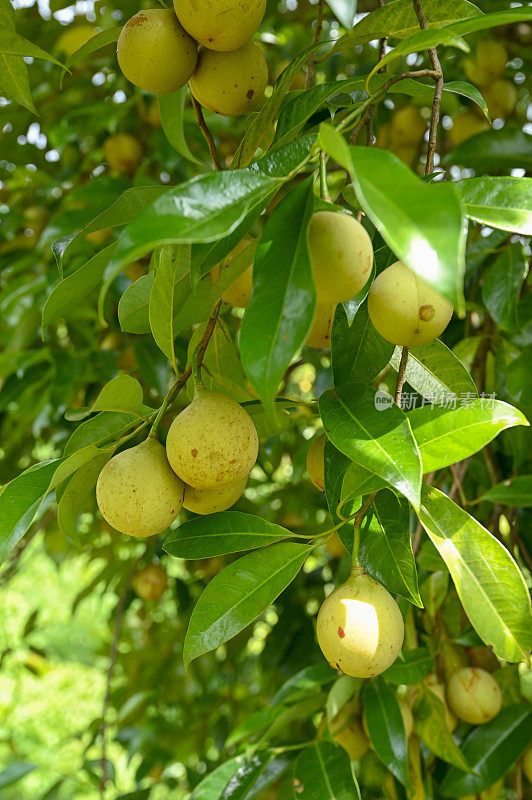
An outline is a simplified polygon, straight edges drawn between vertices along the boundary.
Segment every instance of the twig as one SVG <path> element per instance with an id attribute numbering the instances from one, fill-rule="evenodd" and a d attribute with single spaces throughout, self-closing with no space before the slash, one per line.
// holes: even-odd
<path id="1" fill-rule="evenodd" d="M 409 352 L 409 348 L 403 346 L 400 364 L 398 372 L 394 401 L 401 408 L 401 404 L 402 392 L 406 378 L 406 370 Z"/>
<path id="2" fill-rule="evenodd" d="M 207 347 L 214 332 L 222 303 L 221 299 L 214 308 L 211 314 L 205 331 L 193 355 L 192 362 L 175 382 L 170 389 L 164 399 L 151 428 L 149 436 L 156 439 L 158 429 L 162 416 L 175 400 L 190 378 L 193 372 L 193 363 L 199 371 L 203 361 Z"/>
<path id="3" fill-rule="evenodd" d="M 443 89 L 443 74 L 436 47 L 428 49 L 429 56 L 433 69 L 436 74 L 434 78 L 436 84 L 432 108 L 431 118 L 425 175 L 431 174 L 434 169 L 434 160 L 437 144 L 437 131 L 440 115 L 440 107 Z M 428 25 L 422 6 L 421 0 L 413 0 L 413 6 L 421 29 L 427 29 Z"/>
<path id="4" fill-rule="evenodd" d="M 214 166 L 217 171 L 221 171 L 222 169 L 221 163 L 218 155 L 213 137 L 205 121 L 201 104 L 196 99 L 191 92 L 191 97 L 196 116 L 197 122 L 208 145 L 209 150 Z"/>
<path id="5" fill-rule="evenodd" d="M 319 0 L 318 5 L 315 30 L 313 36 L 312 45 L 315 46 L 319 41 L 323 29 L 324 13 L 324 0 Z M 305 81 L 305 89 L 311 88 L 310 87 L 312 80 L 315 59 L 316 55 L 314 50 L 310 55 L 307 67 Z"/>

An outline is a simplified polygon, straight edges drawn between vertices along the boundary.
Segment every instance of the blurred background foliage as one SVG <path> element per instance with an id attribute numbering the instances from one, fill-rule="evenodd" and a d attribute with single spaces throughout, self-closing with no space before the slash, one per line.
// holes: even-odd
<path id="1" fill-rule="evenodd" d="M 124 597 L 124 617 L 108 713 L 109 798 L 182 799 L 218 763 L 238 750 L 226 745 L 228 734 L 253 712 L 267 708 L 279 687 L 300 669 L 323 661 L 315 643 L 313 620 L 323 596 L 323 588 L 347 576 L 350 565 L 340 546 L 314 552 L 299 577 L 260 620 L 224 646 L 194 662 L 187 677 L 182 662 L 182 643 L 190 611 L 206 583 L 223 566 L 224 558 L 193 562 L 168 558 L 157 543 L 140 544 L 108 529 L 93 509 L 82 518 L 78 545 L 60 533 L 51 499 L 36 524 L 2 568 L 0 592 L 0 796 L 6 800 L 93 800 L 99 796 L 101 746 L 99 735 L 117 604 Z M 146 397 L 159 403 L 171 377 L 169 365 L 150 337 L 123 334 L 118 327 L 116 303 L 127 286 L 148 270 L 145 261 L 132 264 L 113 284 L 106 302 L 107 327 L 98 319 L 96 300 L 81 306 L 76 317 L 41 331 L 41 307 L 59 277 L 50 246 L 58 237 L 77 231 L 130 186 L 176 184 L 197 173 L 198 167 L 180 157 L 163 132 L 155 99 L 133 88 L 119 72 L 112 44 L 74 64 L 59 88 L 61 70 L 48 62 L 28 59 L 32 95 L 39 114 L 0 99 L 0 486 L 34 463 L 58 456 L 77 423 L 65 421 L 66 410 L 91 404 L 101 386 L 124 369 L 142 382 Z M 516 404 L 529 415 L 532 409 L 530 296 L 523 293 L 517 309 L 519 329 L 505 331 L 489 314 L 479 291 L 481 273 L 492 264 L 508 234 L 472 228 L 466 285 L 471 313 L 467 321 L 453 320 L 443 338 L 480 379 L 480 389 Z M 247 491 L 238 508 L 304 533 L 329 528 L 324 497 L 311 485 L 304 468 L 308 442 L 315 433 L 316 415 L 303 403 L 282 435 L 264 439 Z M 87 26 L 104 29 L 121 24 L 149 2 L 79 0 L 74 6 L 60 0 L 15 2 L 17 31 L 62 59 L 84 39 Z M 302 0 L 270 1 L 260 34 L 272 78 L 308 44 L 317 4 Z M 530 132 L 530 100 L 524 65 L 532 43 L 532 25 L 521 23 L 492 32 L 507 47 L 509 61 L 504 78 L 515 88 L 515 104 L 496 120 L 495 127 Z M 521 428 L 504 432 L 494 444 L 490 462 L 475 456 L 464 481 L 465 494 L 476 498 L 492 485 L 491 469 L 506 477 L 518 469 L 532 473 L 530 431 Z M 455 591 L 447 585 L 438 593 L 436 617 L 426 615 L 421 636 L 433 652 L 436 639 L 449 637 L 445 670 L 466 660 L 465 647 L 451 642 L 450 629 L 462 626 Z M 285 378 L 288 394 L 308 402 L 331 383 L 328 355 L 307 349 Z M 331 57 L 316 67 L 317 82 L 367 73 L 376 64 L 377 41 Z M 440 156 L 459 144 L 465 114 L 478 131 L 487 124 L 462 96 L 445 94 Z M 105 161 L 103 146 L 110 134 L 129 133 L 140 143 L 142 156 L 132 170 L 112 174 Z M 390 139 L 389 122 L 396 109 L 390 99 L 380 106 L 375 124 L 378 144 L 393 149 L 421 174 L 422 139 L 405 147 Z M 206 115 L 223 159 L 229 164 L 246 121 Z M 529 673 L 511 665 L 501 671 L 486 651 L 475 656 L 501 680 L 511 698 L 532 694 Z M 484 502 L 475 509 L 475 515 L 513 549 L 514 512 Z M 162 565 L 168 577 L 160 598 L 142 599 L 145 588 L 128 586 L 130 579 L 150 564 Z M 114 236 L 105 229 L 77 241 L 66 263 L 66 274 L 74 271 Z M 362 780 L 365 796 L 383 798 L 385 776 L 371 753 Z M 191 108 L 186 109 L 185 133 L 191 149 L 208 172 L 208 155 Z M 468 80 L 465 54 L 449 49 L 440 53 L 446 80 Z M 428 542 L 420 552 L 421 583 L 442 566 Z M 313 716 L 291 724 L 280 736 L 291 740 L 313 736 Z M 532 515 L 525 508 L 518 525 L 524 549 L 532 552 Z M 323 37 L 337 38 L 344 29 L 329 9 Z M 291 797 L 291 786 L 284 783 L 259 795 L 264 799 Z M 490 344 L 481 367 L 476 357 L 480 334 L 488 331 Z M 465 155 L 451 170 L 453 177 L 473 175 Z M 501 0 L 480 0 L 477 5 L 487 12 L 510 7 Z M 223 319 L 232 333 L 239 327 L 239 312 L 227 310 Z M 184 365 L 189 335 L 182 335 L 175 350 Z M 516 797 L 513 775 L 502 792 L 507 799 Z M 377 3 L 359 3 L 358 14 L 372 10 Z M 415 53 L 393 70 L 418 63 Z M 413 103 L 396 94 L 396 107 Z M 426 120 L 431 110 L 421 104 L 418 111 Z M 469 37 L 474 44 L 491 34 Z M 493 168 L 507 175 L 507 163 Z"/>

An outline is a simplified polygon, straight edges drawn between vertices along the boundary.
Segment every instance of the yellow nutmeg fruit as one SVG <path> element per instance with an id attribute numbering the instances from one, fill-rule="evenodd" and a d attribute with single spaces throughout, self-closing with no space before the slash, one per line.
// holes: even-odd
<path id="1" fill-rule="evenodd" d="M 251 39 L 258 28 L 264 15 L 266 6 L 266 0 L 240 0 L 236 2 L 232 0 L 174 0 L 174 9 L 179 20 L 185 29 L 195 40 L 208 49 L 216 51 L 233 51 L 243 46 Z"/>
<path id="2" fill-rule="evenodd" d="M 332 326 L 336 308 L 336 304 L 325 304 L 317 303 L 315 310 L 311 328 L 305 341 L 305 345 L 318 349 L 322 349 L 330 347 Z"/>
<path id="3" fill-rule="evenodd" d="M 351 761 L 358 760 L 363 757 L 369 748 L 369 741 L 361 724 L 359 719 L 353 719 L 333 737 L 335 741 L 343 747 L 347 752 Z"/>
<path id="4" fill-rule="evenodd" d="M 354 568 L 349 579 L 330 594 L 319 611 L 317 622 L 317 636 L 319 645 L 330 666 L 354 677 L 369 678 L 380 674 L 394 662 L 401 649 L 404 636 L 403 618 L 396 602 L 387 590 L 360 569 Z"/>
<path id="5" fill-rule="evenodd" d="M 523 757 L 522 761 L 523 771 L 528 781 L 532 783 L 532 745 L 526 751 Z"/>
<path id="6" fill-rule="evenodd" d="M 508 54 L 506 48 L 501 42 L 487 39 L 479 42 L 476 49 L 476 61 L 481 77 L 482 82 L 481 85 L 489 85 L 489 83 L 503 75 L 505 70 L 508 59 Z"/>
<path id="7" fill-rule="evenodd" d="M 209 391 L 201 387 L 196 390 L 193 402 L 175 418 L 168 432 L 166 447 L 168 459 L 173 470 L 187 484 L 196 489 L 204 490 L 230 486 L 244 480 L 254 465 L 258 454 L 258 436 L 253 422 L 245 410 L 235 401 L 222 393 Z"/>
<path id="8" fill-rule="evenodd" d="M 160 599 L 168 587 L 168 582 L 165 570 L 159 564 L 150 564 L 135 575 L 132 581 L 133 588 L 140 599 L 148 601 L 155 601 Z"/>
<path id="9" fill-rule="evenodd" d="M 142 157 L 142 148 L 138 140 L 129 134 L 114 134 L 106 139 L 103 144 L 103 153 L 109 167 L 112 172 L 131 172 L 135 170 L 139 164 Z"/>
<path id="10" fill-rule="evenodd" d="M 465 111 L 461 112 L 454 117 L 453 122 L 453 127 L 449 130 L 448 134 L 451 145 L 455 147 L 475 135 L 486 130 L 490 127 L 486 119 L 479 117 L 471 111 Z"/>
<path id="11" fill-rule="evenodd" d="M 487 723 L 499 713 L 502 705 L 502 696 L 501 691 L 497 683 L 490 673 L 478 667 L 465 667 L 454 672 L 451 676 L 447 685 L 447 698 L 451 709 L 456 716 L 466 722 L 476 725 Z"/>
<path id="12" fill-rule="evenodd" d="M 253 281 L 253 261 L 255 250 L 254 246 L 255 240 L 247 234 L 242 241 L 232 250 L 223 263 L 213 268 L 211 272 L 213 280 L 217 280 L 224 270 L 230 265 L 234 258 L 245 251 L 249 252 L 249 265 L 227 289 L 222 293 L 222 300 L 229 305 L 238 308 L 246 308 L 251 298 Z"/>
<path id="13" fill-rule="evenodd" d="M 453 314 L 453 307 L 444 297 L 418 277 L 414 272 L 401 262 L 397 261 L 380 273 L 372 285 L 368 297 L 368 313 L 375 328 L 381 336 L 395 345 L 413 347 L 431 342 L 445 330 Z"/>
<path id="14" fill-rule="evenodd" d="M 268 70 L 266 60 L 262 51 L 252 40 L 235 51 L 228 52 L 216 52 L 204 49 L 200 52 L 197 67 L 189 82 L 191 91 L 195 99 L 204 107 L 219 114 L 231 117 L 245 114 L 253 110 L 261 103 L 268 81 Z"/>
<path id="15" fill-rule="evenodd" d="M 196 43 L 181 25 L 172 9 L 154 8 L 138 12 L 123 27 L 118 40 L 117 55 L 120 68 L 127 79 L 136 86 L 154 94 L 166 94 L 175 92 L 187 83 L 196 66 L 198 55 Z"/>
<path id="16" fill-rule="evenodd" d="M 247 476 L 235 484 L 212 489 L 199 490 L 189 486 L 185 486 L 183 506 L 184 508 L 197 514 L 204 515 L 225 511 L 236 503 L 242 495 L 247 485 Z"/>
<path id="17" fill-rule="evenodd" d="M 99 476 L 96 488 L 97 503 L 102 515 L 108 524 L 120 532 L 136 537 L 146 537 L 159 533 L 169 527 L 177 516 L 182 506 L 184 490 L 184 484 L 175 474 L 170 467 L 163 447 L 156 439 L 149 438 L 137 446 L 126 450 L 113 457 L 105 466 Z"/>
<path id="18" fill-rule="evenodd" d="M 408 105 L 395 111 L 391 118 L 389 135 L 391 144 L 400 146 L 417 145 L 423 140 L 427 126 L 426 122 L 418 108 Z"/>
<path id="19" fill-rule="evenodd" d="M 509 116 L 514 112 L 517 102 L 517 91 L 516 87 L 511 81 L 505 80 L 496 80 L 482 91 L 487 104 L 489 112 L 492 118 L 505 118 Z"/>
<path id="20" fill-rule="evenodd" d="M 370 237 L 364 228 L 353 216 L 341 212 L 319 211 L 312 216 L 308 234 L 311 263 L 318 304 L 331 305 L 347 301 L 358 293 L 366 284 L 370 276 L 373 263 L 373 249 Z"/>
<path id="21" fill-rule="evenodd" d="M 308 474 L 311 481 L 321 492 L 325 491 L 324 458 L 324 452 L 326 440 L 326 435 L 322 434 L 312 441 L 307 453 L 306 465 Z"/>

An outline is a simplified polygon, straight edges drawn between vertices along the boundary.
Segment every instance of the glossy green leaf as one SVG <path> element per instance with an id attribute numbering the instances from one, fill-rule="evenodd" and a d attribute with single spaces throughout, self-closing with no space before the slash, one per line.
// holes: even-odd
<path id="1" fill-rule="evenodd" d="M 334 680 L 338 673 L 323 661 L 304 668 L 286 681 L 275 695 L 272 702 L 276 704 L 288 704 L 297 702 L 310 694 L 316 693 L 318 689 Z"/>
<path id="2" fill-rule="evenodd" d="M 527 704 L 522 703 L 504 708 L 492 721 L 474 728 L 462 745 L 464 757 L 468 759 L 474 772 L 469 774 L 463 772 L 455 767 L 449 769 L 441 785 L 441 791 L 444 796 L 459 797 L 478 794 L 492 785 L 504 775 L 524 752 L 532 740 L 532 708 Z"/>
<path id="3" fill-rule="evenodd" d="M 176 311 L 174 304 L 174 294 L 176 283 L 188 274 L 190 266 L 190 245 L 164 245 L 157 253 L 155 259 L 155 276 L 150 297 L 149 314 L 151 332 L 158 346 L 172 363 L 175 372 L 177 373 L 177 367 L 174 349 L 174 340 L 176 333 L 174 327 L 174 319 Z"/>
<path id="4" fill-rule="evenodd" d="M 7 554 L 20 540 L 29 527 L 42 501 L 48 492 L 48 488 L 53 475 L 60 463 L 59 458 L 52 461 L 44 462 L 31 467 L 12 481 L 5 487 L 0 495 L 0 562 L 2 562 Z"/>
<path id="5" fill-rule="evenodd" d="M 324 466 L 326 497 L 330 515 L 335 526 L 341 521 L 337 512 L 341 503 L 342 488 L 346 472 L 352 463 L 349 458 L 332 445 L 331 441 L 327 438 L 324 453 Z M 352 525 L 347 524 L 338 529 L 338 534 L 348 553 L 352 554 L 353 546 L 353 529 Z M 360 505 L 360 496 L 356 495 L 348 508 L 342 510 L 345 517 L 355 512 Z"/>
<path id="6" fill-rule="evenodd" d="M 522 285 L 528 274 L 528 264 L 523 245 L 515 243 L 506 248 L 503 252 L 483 274 L 482 295 L 483 300 L 493 319 L 499 326 L 510 333 L 516 333 L 520 328 L 518 305 Z"/>
<path id="7" fill-rule="evenodd" d="M 69 318 L 79 312 L 80 303 L 98 286 L 102 279 L 105 270 L 115 251 L 116 244 L 114 243 L 98 253 L 79 269 L 65 278 L 54 288 L 44 304 L 42 315 L 43 327 L 47 327 L 54 322 L 62 318 Z"/>
<path id="8" fill-rule="evenodd" d="M 395 2 L 376 9 L 359 21 L 335 46 L 335 50 L 341 50 L 348 49 L 357 44 L 361 44 L 384 37 L 390 37 L 402 39 L 411 35 L 419 30 L 419 22 L 410 0 L 395 0 Z M 446 0 L 445 4 L 439 0 L 425 0 L 423 7 L 429 27 L 439 27 L 453 23 L 457 20 L 478 15 L 481 13 L 476 5 L 465 0 Z"/>
<path id="9" fill-rule="evenodd" d="M 481 502 L 485 501 L 505 505 L 515 506 L 519 508 L 532 507 L 532 475 L 520 475 L 498 483 L 480 497 L 476 502 Z"/>
<path id="10" fill-rule="evenodd" d="M 157 101 L 159 105 L 162 127 L 166 137 L 174 149 L 185 158 L 195 164 L 199 163 L 198 160 L 191 151 L 186 140 L 184 130 L 184 110 L 188 92 L 186 86 L 171 94 L 158 96 Z"/>
<path id="11" fill-rule="evenodd" d="M 419 30 L 409 36 L 398 44 L 379 61 L 370 73 L 369 78 L 378 71 L 398 58 L 412 53 L 430 49 L 439 45 L 457 48 L 466 52 L 469 52 L 469 47 L 465 41 L 455 33 L 453 27 L 449 28 L 435 28 L 424 30 Z"/>
<path id="12" fill-rule="evenodd" d="M 277 597 L 295 577 L 313 547 L 288 542 L 271 545 L 268 549 L 249 553 L 226 567 L 211 580 L 201 596 L 193 611 L 185 639 L 183 656 L 186 667 L 193 660 L 232 638 L 266 610 Z"/>
<path id="13" fill-rule="evenodd" d="M 505 125 L 502 129 L 482 132 L 461 143 L 443 158 L 443 164 L 454 164 L 473 169 L 477 172 L 497 172 L 520 168 L 530 171 L 532 167 L 532 136 L 511 125 Z"/>
<path id="14" fill-rule="evenodd" d="M 294 769 L 294 797 L 303 800 L 360 800 L 360 794 L 357 783 L 351 768 L 349 757 L 343 748 L 328 742 L 322 741 L 304 749 L 298 757 Z"/>
<path id="15" fill-rule="evenodd" d="M 378 757 L 384 764 L 406 788 L 410 788 L 410 783 L 407 767 L 407 742 L 403 720 L 398 701 L 394 693 L 381 678 L 366 682 L 363 692 L 363 697 L 365 720 L 372 744 Z"/>
<path id="16" fill-rule="evenodd" d="M 474 220 L 488 225 L 492 227 L 528 236 L 532 235 L 532 178 L 503 176 L 483 176 L 475 178 L 469 178 L 455 182 L 456 187 L 464 205 L 467 215 Z"/>
<path id="17" fill-rule="evenodd" d="M 414 507 L 419 507 L 419 495 L 421 483 L 421 462 L 419 452 L 405 414 L 392 401 L 384 407 L 380 406 L 374 390 L 360 383 L 350 383 L 325 392 L 320 399 L 319 406 L 325 429 L 334 446 L 369 472 L 386 481 L 409 499 Z"/>
<path id="18" fill-rule="evenodd" d="M 84 237 L 88 234 L 106 228 L 115 228 L 131 222 L 140 211 L 151 203 L 162 194 L 168 191 L 168 187 L 158 186 L 146 186 L 127 189 L 110 205 L 81 230 L 77 233 L 62 237 L 53 243 L 52 248 L 61 273 L 62 265 L 66 250 L 72 243 Z"/>
<path id="19" fill-rule="evenodd" d="M 118 439 L 130 430 L 135 425 L 139 425 L 138 415 L 133 413 L 113 412 L 104 411 L 84 421 L 74 431 L 65 445 L 64 452 L 65 457 L 84 447 L 94 444 L 99 446 L 105 444 L 109 439 L 113 440 Z"/>
<path id="20" fill-rule="evenodd" d="M 202 780 L 195 788 L 190 796 L 189 800 L 220 800 L 223 792 L 231 779 L 245 763 L 245 757 L 242 755 L 238 755 L 220 765 Z"/>
<path id="21" fill-rule="evenodd" d="M 469 33 L 514 23 L 521 21 L 527 21 L 532 20 L 532 9 L 524 7 L 516 7 L 509 9 L 486 14 L 477 15 L 468 19 L 464 19 L 458 22 L 455 22 L 450 25 L 451 29 L 460 35 L 465 35 Z"/>
<path id="22" fill-rule="evenodd" d="M 407 414 L 421 453 L 424 473 L 432 472 L 467 458 L 480 450 L 506 428 L 518 425 L 529 425 L 522 412 L 503 402 L 489 398 L 479 398 L 466 403 L 451 403 L 447 405 L 428 405 L 415 409 Z"/>
<path id="23" fill-rule="evenodd" d="M 446 598 L 449 581 L 449 574 L 447 570 L 438 570 L 429 574 L 423 581 L 420 586 L 420 592 L 424 607 L 429 618 L 434 620 L 438 611 Z"/>
<path id="24" fill-rule="evenodd" d="M 414 709 L 414 722 L 415 732 L 429 749 L 441 759 L 467 772 L 469 768 L 468 762 L 457 745 L 447 723 L 447 709 L 439 696 L 428 687 L 422 683 L 419 687 Z"/>
<path id="25" fill-rule="evenodd" d="M 520 570 L 504 546 L 476 520 L 437 489 L 424 486 L 422 493 L 420 519 L 429 536 L 447 565 L 464 609 L 472 625 L 480 637 L 501 659 L 511 662 L 521 661 L 530 650 L 532 643 L 532 631 L 530 625 L 531 606 L 529 593 Z"/>
<path id="26" fill-rule="evenodd" d="M 53 56 L 32 42 L 16 33 L 16 31 L 11 26 L 0 24 L 0 53 L 9 56 L 14 56 L 31 57 L 48 61 L 58 66 L 63 67 L 64 65 Z"/>
<path id="27" fill-rule="evenodd" d="M 0 90 L 3 96 L 15 102 L 35 114 L 37 114 L 37 110 L 33 102 L 28 74 L 28 69 L 26 64 L 21 56 L 7 55 L 0 52 Z"/>
<path id="28" fill-rule="evenodd" d="M 489 110 L 486 102 L 480 90 L 472 84 L 465 81 L 453 81 L 445 83 L 443 88 L 444 92 L 449 92 L 466 97 L 476 104 L 483 112 L 486 118 L 490 120 Z M 453 183 L 456 187 L 457 182 Z"/>
<path id="29" fill-rule="evenodd" d="M 407 501 L 396 496 L 393 492 L 386 490 L 378 493 L 371 506 L 370 514 L 366 515 L 361 529 L 360 558 L 365 571 L 392 593 L 401 595 L 418 607 L 423 607 L 418 589 L 417 575 L 410 534 L 410 509 Z"/>
<path id="30" fill-rule="evenodd" d="M 92 496 L 99 474 L 112 455 L 113 450 L 108 450 L 90 460 L 78 469 L 69 481 L 58 503 L 58 523 L 63 532 L 74 541 L 78 541 L 78 517 L 86 508 L 87 504 Z"/>
<path id="31" fill-rule="evenodd" d="M 89 55 L 116 41 L 121 33 L 121 26 L 113 26 L 113 27 L 105 29 L 96 33 L 84 44 L 71 54 L 67 62 L 67 66 L 79 62 Z"/>
<path id="32" fill-rule="evenodd" d="M 219 797 L 213 794 L 209 795 L 209 800 L 214 800 L 214 796 L 219 800 L 252 800 L 258 796 L 285 773 L 290 766 L 293 757 L 290 753 L 278 755 L 270 751 L 266 750 L 251 755 L 240 764 L 239 768 L 230 779 Z"/>
<path id="33" fill-rule="evenodd" d="M 358 310 L 350 326 L 346 312 L 342 304 L 337 307 L 334 319 L 331 338 L 331 358 L 334 381 L 337 386 L 354 381 L 371 384 L 389 361 L 394 350 L 394 346 L 381 337 L 372 324 L 367 311 L 367 305 L 365 302 Z"/>
<path id="34" fill-rule="evenodd" d="M 413 650 L 402 650 L 394 663 L 382 675 L 383 679 L 397 685 L 411 685 L 419 682 L 433 670 L 434 666 L 434 658 L 424 646 Z"/>
<path id="35" fill-rule="evenodd" d="M 121 374 L 110 381 L 103 387 L 91 408 L 73 410 L 65 415 L 69 420 L 80 420 L 95 412 L 103 411 L 126 412 L 144 418 L 151 409 L 147 409 L 143 403 L 143 391 L 139 381 L 127 374 Z"/>
<path id="36" fill-rule="evenodd" d="M 150 329 L 149 313 L 150 297 L 154 281 L 155 274 L 153 271 L 141 277 L 129 286 L 120 299 L 118 306 L 118 317 L 122 331 L 137 334 L 144 334 L 149 333 Z"/>
<path id="37" fill-rule="evenodd" d="M 321 145 L 350 172 L 358 199 L 364 210 L 388 245 L 400 259 L 422 278 L 448 298 L 459 310 L 463 308 L 463 277 L 465 266 L 465 234 L 459 197 L 451 182 L 428 184 L 413 173 L 403 162 L 390 152 L 372 147 L 347 147 L 336 132 L 323 124 L 320 128 Z M 406 195 L 409 199 L 408 203 L 403 202 Z"/>
<path id="38" fill-rule="evenodd" d="M 247 383 L 240 359 L 238 350 L 223 319 L 219 319 L 208 345 L 202 363 L 202 377 L 203 383 L 208 390 L 222 392 L 239 402 L 250 401 L 254 396 L 247 389 Z M 194 352 L 205 332 L 207 323 L 197 326 L 189 341 L 187 363 L 191 365 Z M 187 392 L 191 401 L 195 390 L 191 380 L 187 386 Z"/>
<path id="39" fill-rule="evenodd" d="M 242 322 L 240 340 L 242 362 L 250 381 L 270 414 L 274 415 L 274 400 L 281 380 L 291 360 L 304 341 L 311 326 L 315 303 L 315 291 L 308 248 L 307 231 L 314 204 L 312 189 L 312 179 L 308 179 L 291 191 L 273 211 L 266 224 L 256 252 L 253 271 L 253 294 Z"/>
<path id="40" fill-rule="evenodd" d="M 195 518 L 185 523 L 175 530 L 171 531 L 164 541 L 164 550 L 171 555 L 181 558 L 205 558 L 259 548 L 273 543 L 291 536 L 291 532 L 285 528 L 266 521 L 260 517 L 235 511 L 226 511 Z"/>
<path id="41" fill-rule="evenodd" d="M 409 354 L 406 370 L 406 381 L 420 394 L 426 399 L 441 402 L 443 398 L 451 398 L 460 396 L 464 399 L 470 400 L 478 396 L 475 383 L 464 365 L 442 341 L 436 339 L 432 343 L 411 348 Z M 401 354 L 401 348 L 397 347 L 391 358 L 391 363 L 395 370 L 399 369 Z M 406 392 L 403 401 L 403 408 L 408 408 Z"/>

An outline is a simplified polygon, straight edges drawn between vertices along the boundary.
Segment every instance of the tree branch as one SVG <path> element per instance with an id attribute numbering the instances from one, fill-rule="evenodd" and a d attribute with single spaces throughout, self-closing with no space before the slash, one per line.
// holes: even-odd
<path id="1" fill-rule="evenodd" d="M 403 347 L 400 364 L 398 372 L 394 401 L 400 408 L 401 406 L 402 391 L 406 378 L 406 370 L 409 351 L 409 347 Z"/>
<path id="2" fill-rule="evenodd" d="M 191 94 L 192 104 L 194 108 L 198 124 L 207 143 L 213 164 L 217 171 L 221 171 L 222 169 L 221 163 L 218 155 L 213 137 L 205 121 L 201 104 L 196 99 L 192 93 Z"/>
<path id="3" fill-rule="evenodd" d="M 433 47 L 428 50 L 430 60 L 435 74 L 434 79 L 436 84 L 432 109 L 431 118 L 425 175 L 431 174 L 434 169 L 434 160 L 437 144 L 437 131 L 440 115 L 440 107 L 443 89 L 443 74 L 436 47 Z M 413 0 L 413 6 L 421 29 L 427 29 L 428 25 L 422 6 L 421 0 Z"/>
<path id="4" fill-rule="evenodd" d="M 316 23 L 312 44 L 314 47 L 318 43 L 322 33 L 324 17 L 324 0 L 319 0 L 318 5 Z M 309 89 L 312 81 L 313 72 L 315 61 L 315 52 L 312 52 L 309 58 L 306 72 L 305 83 L 305 89 Z"/>

